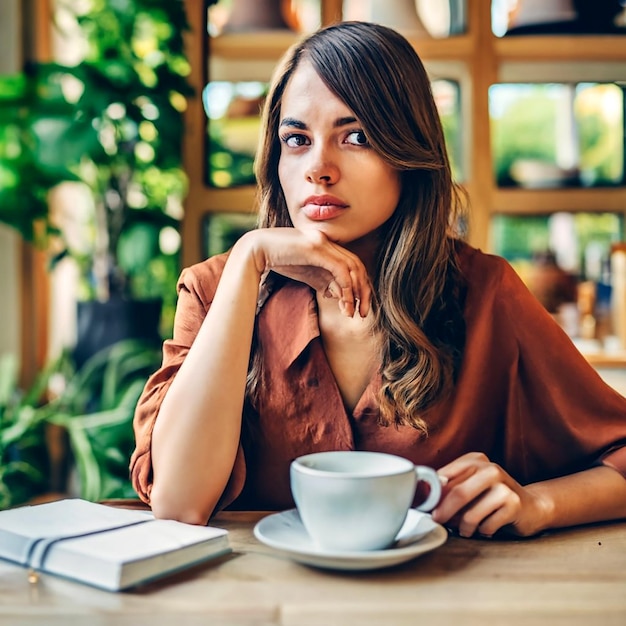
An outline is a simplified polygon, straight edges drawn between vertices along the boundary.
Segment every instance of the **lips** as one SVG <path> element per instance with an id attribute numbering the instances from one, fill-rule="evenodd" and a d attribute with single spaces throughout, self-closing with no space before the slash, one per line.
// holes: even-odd
<path id="1" fill-rule="evenodd" d="M 302 211 L 309 219 L 316 220 L 327 220 L 332 219 L 340 215 L 349 205 L 339 198 L 327 194 L 322 195 L 311 196 L 306 199 L 302 207 Z"/>

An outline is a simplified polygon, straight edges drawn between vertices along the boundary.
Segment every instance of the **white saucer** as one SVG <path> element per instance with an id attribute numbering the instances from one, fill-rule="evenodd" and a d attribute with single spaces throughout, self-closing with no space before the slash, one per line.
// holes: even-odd
<path id="1" fill-rule="evenodd" d="M 447 540 L 447 532 L 444 527 L 434 522 L 430 515 L 411 509 L 403 526 L 397 536 L 394 546 L 386 550 L 340 552 L 321 549 L 315 545 L 304 528 L 297 510 L 294 509 L 270 515 L 259 521 L 254 528 L 254 535 L 261 542 L 277 550 L 284 555 L 300 563 L 323 568 L 347 570 L 368 570 L 389 567 L 407 561 L 441 546 Z"/>

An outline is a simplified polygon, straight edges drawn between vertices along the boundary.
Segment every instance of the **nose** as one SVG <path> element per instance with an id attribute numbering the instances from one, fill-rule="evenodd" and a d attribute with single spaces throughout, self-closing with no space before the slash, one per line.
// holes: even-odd
<path id="1" fill-rule="evenodd" d="M 339 169 L 334 161 L 330 157 L 327 150 L 317 150 L 312 152 L 310 161 L 306 171 L 306 178 L 308 182 L 317 183 L 322 183 L 328 185 L 336 183 L 339 177 Z"/>

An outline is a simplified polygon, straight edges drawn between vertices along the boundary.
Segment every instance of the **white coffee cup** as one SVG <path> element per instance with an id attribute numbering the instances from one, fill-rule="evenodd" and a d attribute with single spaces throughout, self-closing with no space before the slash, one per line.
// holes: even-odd
<path id="1" fill-rule="evenodd" d="M 335 551 L 363 551 L 385 549 L 392 545 L 407 516 L 415 495 L 417 483 L 422 480 L 429 484 L 430 490 L 427 500 L 417 507 L 421 511 L 431 511 L 440 500 L 442 489 L 441 480 L 434 469 L 424 466 L 417 466 L 407 459 L 391 454 L 361 451 L 328 451 L 301 456 L 291 463 L 290 472 L 291 490 L 303 525 L 317 546 L 323 549 Z"/>

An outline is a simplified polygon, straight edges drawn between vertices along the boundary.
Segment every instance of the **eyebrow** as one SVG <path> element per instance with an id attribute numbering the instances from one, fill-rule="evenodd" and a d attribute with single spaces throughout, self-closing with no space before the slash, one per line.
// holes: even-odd
<path id="1" fill-rule="evenodd" d="M 280 127 L 288 126 L 296 128 L 301 130 L 305 130 L 309 127 L 303 122 L 294 118 L 287 117 L 282 119 L 280 123 Z M 333 127 L 337 128 L 354 123 L 358 120 L 352 116 L 337 118 L 333 123 Z"/>

